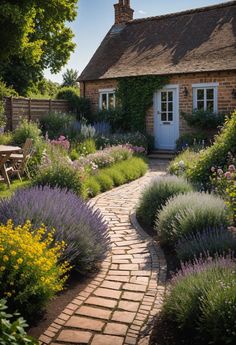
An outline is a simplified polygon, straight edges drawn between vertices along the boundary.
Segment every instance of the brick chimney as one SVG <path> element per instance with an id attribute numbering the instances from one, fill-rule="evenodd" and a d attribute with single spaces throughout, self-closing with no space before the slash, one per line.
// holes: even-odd
<path id="1" fill-rule="evenodd" d="M 131 20 L 133 20 L 133 15 L 134 11 L 130 6 L 130 0 L 119 0 L 119 3 L 118 3 L 114 5 L 115 11 L 115 24 L 120 24 L 125 23 Z"/>

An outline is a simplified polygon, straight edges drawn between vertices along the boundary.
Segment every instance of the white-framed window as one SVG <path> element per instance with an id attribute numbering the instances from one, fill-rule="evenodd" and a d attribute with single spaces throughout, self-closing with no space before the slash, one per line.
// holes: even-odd
<path id="1" fill-rule="evenodd" d="M 194 84 L 192 85 L 193 91 L 193 109 L 196 110 L 201 110 L 206 111 L 217 112 L 218 110 L 218 83 L 202 83 L 200 84 Z"/>
<path id="2" fill-rule="evenodd" d="M 99 90 L 99 109 L 102 110 L 111 110 L 115 108 L 116 100 L 115 93 L 115 89 L 101 89 L 103 90 Z"/>

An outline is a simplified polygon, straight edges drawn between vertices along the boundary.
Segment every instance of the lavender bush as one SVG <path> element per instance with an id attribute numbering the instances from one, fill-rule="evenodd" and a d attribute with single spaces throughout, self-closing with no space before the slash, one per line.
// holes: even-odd
<path id="1" fill-rule="evenodd" d="M 30 220 L 35 228 L 39 227 L 42 223 L 46 225 L 49 230 L 55 229 L 54 237 L 56 241 L 65 241 L 66 247 L 61 260 L 68 260 L 79 272 L 85 272 L 94 269 L 97 261 L 103 259 L 109 247 L 109 239 L 107 229 L 107 225 L 104 221 L 100 212 L 89 206 L 74 194 L 57 188 L 53 189 L 46 187 L 43 188 L 37 187 L 32 188 L 23 190 L 18 190 L 11 199 L 0 200 L 0 216 L 1 222 L 6 223 L 8 219 L 12 219 L 15 225 L 24 224 L 26 220 Z"/>
<path id="2" fill-rule="evenodd" d="M 183 237 L 193 233 L 202 232 L 206 229 L 211 229 L 222 227 L 226 227 L 228 223 L 226 210 L 224 201 L 220 198 L 213 195 L 203 193 L 191 192 L 186 194 L 178 195 L 170 199 L 159 213 L 159 217 L 155 224 L 155 228 L 162 244 L 169 245 L 175 245 L 177 241 Z"/>
<path id="3" fill-rule="evenodd" d="M 173 176 L 166 176 L 164 177 L 160 177 L 154 178 L 144 191 L 141 196 L 136 211 L 138 220 L 146 226 L 153 227 L 156 219 L 161 209 L 166 203 L 169 198 L 175 195 L 186 193 L 193 190 L 191 186 L 184 178 Z"/>
<path id="4" fill-rule="evenodd" d="M 232 251 L 236 253 L 236 234 L 229 230 L 222 227 L 221 228 L 209 229 L 205 230 L 201 233 L 192 234 L 185 236 L 177 242 L 175 249 L 178 257 L 181 261 L 185 261 L 194 259 L 195 257 L 199 258 L 201 256 L 206 257 L 209 255 L 214 256 L 217 254 L 222 254 Z"/>
<path id="5" fill-rule="evenodd" d="M 187 345 L 206 344 L 220 345 L 227 344 L 231 345 L 235 344 L 236 336 L 235 328 L 236 306 L 236 295 L 235 291 L 236 281 L 236 263 L 230 256 L 226 257 L 219 257 L 214 260 L 210 257 L 205 260 L 200 259 L 195 261 L 193 265 L 183 263 L 181 269 L 173 279 L 169 294 L 164 305 L 163 312 L 164 317 L 172 326 L 178 335 L 178 343 L 183 343 Z"/>

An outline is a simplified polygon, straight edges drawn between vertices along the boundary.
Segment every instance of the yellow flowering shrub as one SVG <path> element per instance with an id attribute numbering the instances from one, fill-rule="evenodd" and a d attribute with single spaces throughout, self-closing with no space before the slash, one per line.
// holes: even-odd
<path id="1" fill-rule="evenodd" d="M 30 319 L 44 308 L 48 301 L 58 292 L 62 290 L 67 277 L 67 273 L 70 269 L 69 263 L 58 264 L 59 259 L 64 249 L 65 245 L 63 242 L 53 243 L 53 234 L 47 232 L 44 226 L 36 230 L 32 230 L 31 222 L 26 222 L 26 225 L 14 227 L 12 221 L 8 221 L 7 225 L 0 225 L 0 298 L 6 298 L 10 311 L 18 310 L 25 318 Z"/>

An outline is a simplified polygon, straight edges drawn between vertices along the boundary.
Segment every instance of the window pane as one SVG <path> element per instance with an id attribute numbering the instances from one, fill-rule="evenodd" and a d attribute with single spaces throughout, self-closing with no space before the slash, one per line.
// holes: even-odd
<path id="1" fill-rule="evenodd" d="M 166 121 L 167 119 L 167 113 L 162 113 L 161 116 L 161 121 Z"/>
<path id="2" fill-rule="evenodd" d="M 208 89 L 206 90 L 207 92 L 207 99 L 209 100 L 213 100 L 214 98 L 214 89 Z"/>
<path id="3" fill-rule="evenodd" d="M 204 89 L 198 89 L 197 92 L 197 100 L 204 100 Z"/>
<path id="4" fill-rule="evenodd" d="M 173 110 L 173 102 L 169 102 L 168 105 L 168 111 L 172 112 Z"/>
<path id="5" fill-rule="evenodd" d="M 197 110 L 204 110 L 204 101 L 197 101 Z"/>
<path id="6" fill-rule="evenodd" d="M 107 94 L 102 94 L 102 109 L 105 110 L 107 109 Z"/>
<path id="7" fill-rule="evenodd" d="M 173 112 L 169 112 L 168 115 L 168 121 L 173 121 Z"/>
<path id="8" fill-rule="evenodd" d="M 167 93 L 166 92 L 162 92 L 161 95 L 161 101 L 163 102 L 167 100 Z"/>
<path id="9" fill-rule="evenodd" d="M 165 101 L 163 104 L 162 102 L 161 108 L 162 112 L 168 111 L 167 110 L 167 105 Z"/>
<path id="10" fill-rule="evenodd" d="M 212 101 L 207 101 L 207 110 L 212 111 L 213 113 L 214 109 L 214 102 Z"/>
<path id="11" fill-rule="evenodd" d="M 114 93 L 109 93 L 108 97 L 109 99 L 109 109 L 113 109 L 115 106 L 115 97 Z"/>
<path id="12" fill-rule="evenodd" d="M 173 92 L 171 91 L 169 92 L 168 93 L 168 101 L 171 101 L 172 103 L 173 99 Z"/>

